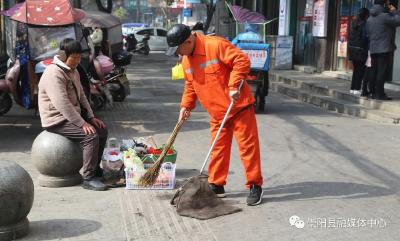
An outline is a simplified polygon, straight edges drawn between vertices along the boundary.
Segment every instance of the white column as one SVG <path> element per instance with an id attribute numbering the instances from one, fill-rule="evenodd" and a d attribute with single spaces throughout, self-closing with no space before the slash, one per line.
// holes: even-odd
<path id="1" fill-rule="evenodd" d="M 289 31 L 290 13 L 290 0 L 280 0 L 279 11 L 279 24 L 278 35 L 283 36 L 289 35 Z"/>
<path id="2" fill-rule="evenodd" d="M 186 16 L 184 16 L 184 22 L 183 22 L 186 26 L 187 24 L 187 20 L 188 20 Z M 187 2 L 188 1 L 184 0 L 184 9 L 188 8 L 187 7 Z"/>

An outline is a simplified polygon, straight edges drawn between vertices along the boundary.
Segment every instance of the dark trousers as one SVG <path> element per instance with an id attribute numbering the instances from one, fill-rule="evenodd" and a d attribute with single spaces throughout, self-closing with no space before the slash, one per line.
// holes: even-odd
<path id="1" fill-rule="evenodd" d="M 371 94 L 375 93 L 375 85 L 374 87 L 371 83 L 373 82 L 374 75 L 373 71 L 371 67 L 367 67 L 365 71 L 365 75 L 363 79 L 362 86 L 362 94 L 365 95 Z"/>
<path id="2" fill-rule="evenodd" d="M 54 126 L 46 128 L 47 131 L 61 135 L 66 137 L 74 141 L 79 141 L 83 152 L 83 173 L 82 175 L 85 180 L 89 179 L 95 176 L 95 170 L 99 167 L 104 148 L 106 144 L 108 133 L 107 128 L 101 129 L 96 129 L 97 132 L 94 134 L 86 135 L 81 127 L 77 127 L 77 126 L 68 121 L 66 121 Z"/>
<path id="3" fill-rule="evenodd" d="M 371 93 L 377 97 L 385 97 L 384 86 L 385 81 L 389 81 L 390 75 L 391 77 L 390 68 L 392 54 L 391 52 L 388 53 L 371 54 L 371 59 L 372 71 L 374 76 L 371 78 L 372 82 L 371 84 L 375 89 L 375 93 Z"/>
<path id="4" fill-rule="evenodd" d="M 95 45 L 94 48 L 95 54 L 94 52 L 94 57 L 97 57 L 98 56 L 100 52 L 102 47 L 98 45 Z"/>
<path id="5" fill-rule="evenodd" d="M 353 68 L 353 73 L 351 86 L 351 90 L 360 90 L 362 81 L 365 74 L 365 68 L 366 70 L 365 61 L 352 61 L 354 69 Z"/>

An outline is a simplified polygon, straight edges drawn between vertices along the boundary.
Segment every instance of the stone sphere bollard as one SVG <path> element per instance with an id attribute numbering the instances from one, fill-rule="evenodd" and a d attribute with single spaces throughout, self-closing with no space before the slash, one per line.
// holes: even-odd
<path id="1" fill-rule="evenodd" d="M 32 145 L 31 156 L 35 166 L 40 173 L 39 178 L 39 185 L 46 187 L 60 187 L 73 186 L 82 183 L 82 178 L 79 172 L 83 164 L 82 151 L 78 143 L 74 142 L 63 136 L 45 131 L 44 131 L 37 136 Z"/>
<path id="2" fill-rule="evenodd" d="M 15 240 L 26 235 L 29 230 L 29 223 L 27 216 L 31 209 L 34 197 L 34 187 L 32 179 L 25 169 L 24 169 L 16 163 L 12 161 L 0 161 L 0 240 L 2 241 Z"/>

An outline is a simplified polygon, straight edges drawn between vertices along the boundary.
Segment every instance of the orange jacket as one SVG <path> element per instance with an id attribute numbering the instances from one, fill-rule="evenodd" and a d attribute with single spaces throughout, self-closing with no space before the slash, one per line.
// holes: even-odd
<path id="1" fill-rule="evenodd" d="M 185 74 L 185 87 L 181 102 L 181 106 L 189 109 L 194 109 L 197 98 L 213 119 L 217 120 L 221 120 L 226 112 L 230 103 L 229 90 L 234 90 L 238 88 L 242 79 L 245 79 L 250 70 L 250 62 L 246 54 L 226 40 L 220 37 L 195 34 L 196 40 L 194 52 L 191 56 L 184 56 L 182 60 L 182 64 Z M 231 113 L 233 115 L 246 106 L 253 104 L 255 100 L 248 85 L 245 81 L 241 90 L 239 98 L 235 103 Z"/>

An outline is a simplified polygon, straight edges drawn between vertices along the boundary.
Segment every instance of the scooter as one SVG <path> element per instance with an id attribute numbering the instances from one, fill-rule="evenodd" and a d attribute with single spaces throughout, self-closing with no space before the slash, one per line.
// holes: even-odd
<path id="1" fill-rule="evenodd" d="M 120 102 L 124 101 L 127 95 L 130 95 L 130 91 L 129 84 L 128 80 L 126 76 L 126 70 L 125 66 L 130 64 L 132 55 L 127 52 L 122 52 L 114 55 L 112 60 L 106 56 L 101 55 L 94 59 L 93 62 L 92 68 L 89 69 L 94 79 L 98 81 L 109 90 L 113 101 Z"/>
<path id="2" fill-rule="evenodd" d="M 143 39 L 137 43 L 135 49 L 131 51 L 134 53 L 138 53 L 146 55 L 149 55 L 150 49 L 148 43 L 148 39 L 149 41 L 150 37 L 147 33 L 146 35 L 144 35 Z"/>
<path id="3" fill-rule="evenodd" d="M 18 103 L 16 104 L 22 105 L 21 99 L 19 98 L 19 94 L 17 90 L 17 84 L 20 72 L 20 67 L 19 60 L 15 60 L 17 61 L 13 64 L 8 61 L 8 69 L 5 75 L 4 79 L 0 79 L 0 116 L 6 114 L 11 108 L 13 103 L 12 101 L 11 94 L 14 98 L 14 100 Z"/>

